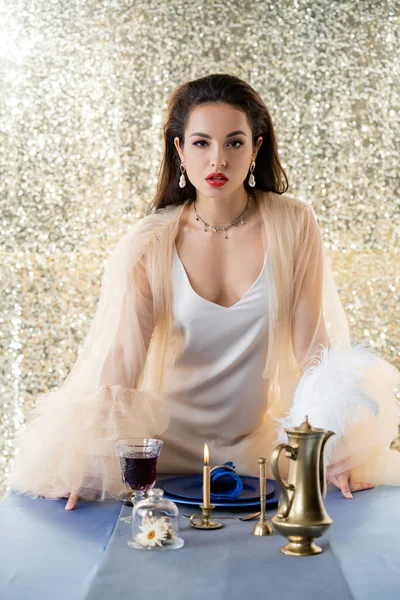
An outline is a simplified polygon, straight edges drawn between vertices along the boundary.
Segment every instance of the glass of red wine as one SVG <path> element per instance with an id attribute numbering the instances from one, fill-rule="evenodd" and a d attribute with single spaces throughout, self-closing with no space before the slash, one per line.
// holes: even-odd
<path id="1" fill-rule="evenodd" d="M 133 493 L 131 499 L 133 505 L 145 498 L 145 492 L 154 487 L 156 480 L 158 458 L 163 444 L 162 440 L 147 438 L 129 438 L 117 441 L 117 447 L 120 460 L 122 479 L 125 484 Z M 131 522 L 131 517 L 124 517 L 120 520 Z"/>

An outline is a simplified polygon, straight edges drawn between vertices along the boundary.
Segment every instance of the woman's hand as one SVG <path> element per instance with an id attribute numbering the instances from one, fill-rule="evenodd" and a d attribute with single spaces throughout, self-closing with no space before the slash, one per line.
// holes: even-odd
<path id="1" fill-rule="evenodd" d="M 345 498 L 349 499 L 353 498 L 352 492 L 354 492 L 366 489 L 370 489 L 374 487 L 374 485 L 369 483 L 359 482 L 353 481 L 351 477 L 351 469 L 343 472 L 336 475 L 331 475 L 327 474 L 327 481 L 333 484 L 340 489 L 342 493 Z"/>
<path id="2" fill-rule="evenodd" d="M 77 503 L 79 496 L 78 492 L 71 492 L 68 498 L 67 505 L 66 503 L 65 510 L 70 510 L 74 509 Z"/>
<path id="3" fill-rule="evenodd" d="M 42 496 L 46 499 L 63 499 L 61 498 L 67 499 L 67 504 L 66 502 L 65 510 L 70 510 L 74 509 L 77 503 L 79 497 L 79 493 L 75 491 L 74 491 L 70 493 L 63 493 L 59 494 L 55 493 L 48 493 L 44 496 Z"/>

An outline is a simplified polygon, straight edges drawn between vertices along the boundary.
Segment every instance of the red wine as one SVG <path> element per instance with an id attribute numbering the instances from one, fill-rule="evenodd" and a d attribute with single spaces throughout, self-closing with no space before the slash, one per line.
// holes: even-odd
<path id="1" fill-rule="evenodd" d="M 156 480 L 157 465 L 158 457 L 131 458 L 127 457 L 120 457 L 122 476 L 124 483 L 128 485 L 132 490 L 145 491 L 151 488 L 154 484 Z"/>

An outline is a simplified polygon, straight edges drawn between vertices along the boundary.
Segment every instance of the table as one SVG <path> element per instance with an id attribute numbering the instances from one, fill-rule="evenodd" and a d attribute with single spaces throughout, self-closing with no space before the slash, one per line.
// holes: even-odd
<path id="1" fill-rule="evenodd" d="M 152 553 L 134 551 L 126 544 L 131 527 L 119 521 L 120 513 L 126 514 L 129 509 L 116 501 L 86 503 L 80 501 L 76 510 L 70 512 L 64 511 L 65 501 L 33 499 L 9 493 L 0 505 L 1 544 L 0 549 L 0 598 L 8 600 L 64 599 L 73 600 L 159 599 L 170 600 L 245 600 L 251 597 L 274 597 L 284 600 L 322 598 L 326 600 L 397 600 L 400 596 L 400 488 L 381 486 L 372 490 L 356 493 L 353 500 L 345 500 L 338 490 L 329 489 L 326 501 L 327 511 L 335 522 L 318 543 L 325 549 L 321 555 L 302 558 L 284 556 L 279 550 L 286 540 L 279 535 L 267 538 L 257 538 L 250 535 L 254 522 L 226 521 L 226 527 L 217 531 L 195 531 L 182 518 L 181 535 L 185 540 L 185 548 L 174 552 Z M 188 515 L 191 507 L 183 506 L 181 512 Z"/>

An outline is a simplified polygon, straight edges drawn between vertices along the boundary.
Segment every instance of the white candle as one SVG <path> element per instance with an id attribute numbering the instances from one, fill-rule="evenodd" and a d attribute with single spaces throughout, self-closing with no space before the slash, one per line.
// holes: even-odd
<path id="1" fill-rule="evenodd" d="M 210 507 L 210 470 L 209 451 L 208 446 L 206 443 L 204 446 L 204 455 L 203 478 L 203 505 L 206 509 Z"/>

